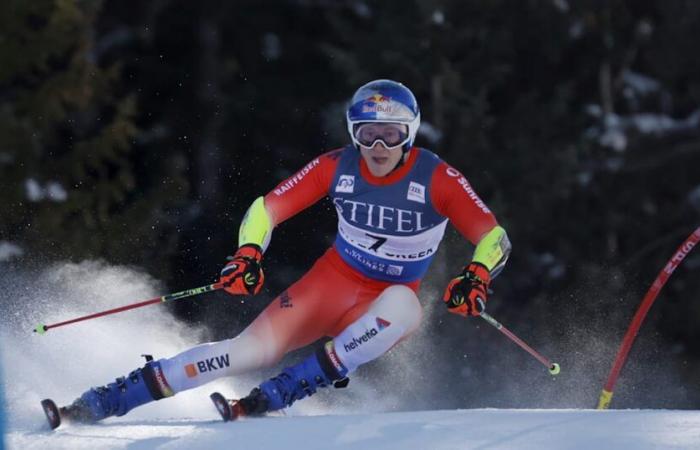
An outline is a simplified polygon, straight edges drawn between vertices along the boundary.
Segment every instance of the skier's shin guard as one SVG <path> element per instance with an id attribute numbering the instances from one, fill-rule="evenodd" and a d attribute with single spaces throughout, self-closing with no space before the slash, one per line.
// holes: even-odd
<path id="1" fill-rule="evenodd" d="M 148 361 L 144 367 L 134 370 L 126 377 L 117 378 L 114 382 L 101 387 L 91 388 L 80 396 L 73 404 L 68 407 L 69 413 L 76 421 L 91 422 L 98 421 L 113 416 L 122 416 L 134 408 L 150 402 L 174 395 L 163 375 L 159 361 Z"/>

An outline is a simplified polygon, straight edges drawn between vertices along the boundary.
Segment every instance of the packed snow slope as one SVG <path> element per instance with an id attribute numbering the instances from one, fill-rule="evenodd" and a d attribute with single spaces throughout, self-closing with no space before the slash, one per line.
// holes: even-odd
<path id="1" fill-rule="evenodd" d="M 294 405 L 282 416 L 222 423 L 208 396 L 214 390 L 231 397 L 243 395 L 278 369 L 223 380 L 138 408 L 121 418 L 112 418 L 93 426 L 65 426 L 50 432 L 39 404 L 42 398 L 53 398 L 60 406 L 69 403 L 89 387 L 105 384 L 143 364 L 142 352 L 158 357 L 169 356 L 210 338 L 204 331 L 175 320 L 165 307 L 154 306 L 51 330 L 42 337 L 30 331 L 39 323 L 52 323 L 160 295 L 165 291 L 159 283 L 138 270 L 92 262 L 51 266 L 36 274 L 5 274 L 0 280 L 4 296 L 0 305 L 0 364 L 4 372 L 1 379 L 6 399 L 7 427 L 5 441 L 9 449 L 155 449 L 201 449 L 224 448 L 247 449 L 501 449 L 700 449 L 700 411 L 641 410 L 598 411 L 577 409 L 480 409 L 431 411 L 441 399 L 424 391 L 432 385 L 421 381 L 418 360 L 435 349 L 435 345 L 401 347 L 401 354 L 391 355 L 393 367 L 401 367 L 405 377 L 390 377 L 390 385 L 382 385 L 357 371 L 348 389 L 328 389 Z M 525 390 L 535 389 L 530 378 L 524 377 L 512 386 L 503 386 L 502 397 L 510 398 Z M 582 380 L 576 378 L 558 387 L 558 396 L 581 396 L 576 391 Z M 586 394 L 584 401 L 565 405 L 593 404 L 596 399 Z M 430 373 L 445 374 L 438 365 Z M 449 384 L 442 376 L 430 380 Z"/>
<path id="2" fill-rule="evenodd" d="M 666 449 L 700 449 L 700 411 L 630 410 L 597 411 L 593 410 L 494 410 L 488 409 L 387 413 L 359 415 L 294 416 L 259 418 L 230 423 L 217 422 L 213 408 L 208 418 L 159 420 L 130 420 L 125 417 L 93 426 L 68 426 L 52 432 L 38 426 L 34 429 L 14 430 L 7 436 L 10 449 L 171 449 L 204 449 L 225 448 L 248 449 L 403 449 L 522 449 L 615 449 L 619 450 Z"/>

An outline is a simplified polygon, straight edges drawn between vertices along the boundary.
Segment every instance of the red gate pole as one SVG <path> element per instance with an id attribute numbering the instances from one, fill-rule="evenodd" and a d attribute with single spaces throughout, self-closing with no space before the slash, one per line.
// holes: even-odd
<path id="1" fill-rule="evenodd" d="M 608 409 L 612 398 L 614 386 L 625 363 L 629 352 L 638 333 L 640 327 L 653 303 L 661 290 L 674 271 L 682 262 L 687 255 L 700 241 L 700 227 L 698 227 L 685 241 L 671 258 L 660 272 L 652 285 L 644 297 L 629 326 L 615 360 L 611 371 L 601 393 L 598 404 L 597 409 Z"/>

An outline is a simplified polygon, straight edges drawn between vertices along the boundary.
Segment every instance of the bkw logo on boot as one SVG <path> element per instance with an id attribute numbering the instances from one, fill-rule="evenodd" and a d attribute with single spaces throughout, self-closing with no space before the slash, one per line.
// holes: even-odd
<path id="1" fill-rule="evenodd" d="M 230 366 L 229 355 L 225 354 L 220 356 L 199 361 L 194 364 L 187 364 L 185 367 L 185 372 L 189 378 L 193 378 L 201 373 L 213 371 Z"/>

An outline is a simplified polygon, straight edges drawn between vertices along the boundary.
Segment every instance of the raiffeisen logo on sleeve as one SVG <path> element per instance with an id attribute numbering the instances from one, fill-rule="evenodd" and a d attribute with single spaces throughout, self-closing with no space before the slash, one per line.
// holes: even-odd
<path id="1" fill-rule="evenodd" d="M 202 373 L 215 371 L 230 366 L 230 362 L 228 353 L 223 355 L 199 361 L 193 364 L 187 364 L 185 367 L 185 371 L 188 377 L 191 378 L 195 377 L 199 374 Z"/>
<path id="2" fill-rule="evenodd" d="M 274 189 L 275 195 L 280 196 L 294 187 L 313 169 L 320 164 L 320 159 L 316 158 L 304 167 L 297 173 Z"/>
<path id="3" fill-rule="evenodd" d="M 340 175 L 338 182 L 335 188 L 335 192 L 350 193 L 354 193 L 354 188 L 355 182 L 354 175 Z"/>

